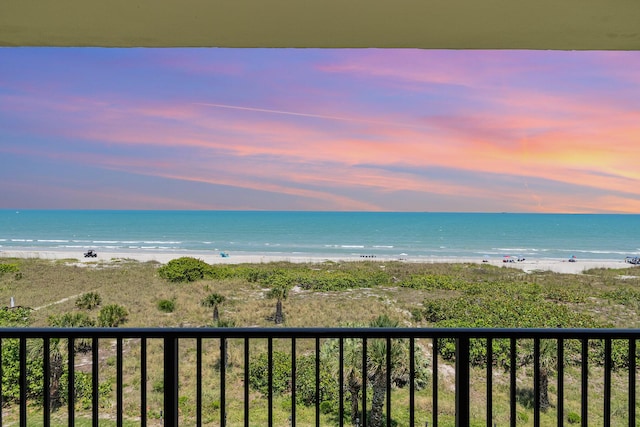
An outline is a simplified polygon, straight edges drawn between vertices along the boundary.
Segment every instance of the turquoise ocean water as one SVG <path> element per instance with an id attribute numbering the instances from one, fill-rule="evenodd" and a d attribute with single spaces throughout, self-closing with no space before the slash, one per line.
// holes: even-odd
<path id="1" fill-rule="evenodd" d="M 13 249 L 41 251 L 94 249 L 127 252 L 132 251 L 194 253 L 217 251 L 246 255 L 266 254 L 288 256 L 358 256 L 395 257 L 430 260 L 436 257 L 459 258 L 518 256 L 545 259 L 568 258 L 620 260 L 627 256 L 640 256 L 640 215 L 601 215 L 485 213 L 424 213 L 221 211 L 152 211 L 0 210 L 0 250 L 9 251 Z"/>

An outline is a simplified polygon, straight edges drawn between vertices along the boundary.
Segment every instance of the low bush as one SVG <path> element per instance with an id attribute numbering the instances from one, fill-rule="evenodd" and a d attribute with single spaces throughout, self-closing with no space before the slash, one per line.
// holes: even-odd
<path id="1" fill-rule="evenodd" d="M 602 297 L 616 303 L 631 307 L 635 309 L 640 307 L 640 291 L 635 289 L 629 288 L 625 288 L 621 287 L 614 290 L 601 293 Z"/>
<path id="2" fill-rule="evenodd" d="M 570 424 L 579 424 L 581 420 L 581 419 L 580 415 L 574 412 L 569 412 L 567 415 L 567 422 Z"/>
<path id="3" fill-rule="evenodd" d="M 5 273 L 9 273 L 11 272 L 16 273 L 20 270 L 17 264 L 9 263 L 0 263 L 0 275 Z"/>
<path id="4" fill-rule="evenodd" d="M 126 322 L 127 321 L 128 311 L 122 306 L 115 304 L 111 304 L 102 308 L 99 313 L 98 318 L 98 322 L 99 326 L 104 327 L 116 327 Z"/>
<path id="5" fill-rule="evenodd" d="M 554 303 L 544 299 L 543 294 L 534 288 L 524 289 L 502 287 L 497 284 L 486 284 L 487 292 L 480 294 L 471 288 L 461 296 L 447 299 L 425 299 L 421 312 L 414 313 L 414 319 L 419 318 L 430 323 L 433 327 L 460 328 L 588 328 L 603 327 L 591 315 L 576 312 L 567 306 Z M 470 344 L 470 356 L 472 365 L 480 365 L 486 363 L 486 340 L 471 339 Z M 494 361 L 507 367 L 509 359 L 509 346 L 501 340 L 495 340 L 493 351 Z M 440 353 L 446 360 L 453 360 L 455 356 L 455 341 L 451 339 L 443 339 L 439 348 Z M 620 356 L 620 360 L 616 359 L 616 366 L 624 366 L 624 351 L 615 353 Z"/>
<path id="6" fill-rule="evenodd" d="M 83 294 L 77 299 L 75 303 L 78 308 L 90 310 L 100 305 L 102 301 L 101 297 L 98 293 L 94 292 L 89 292 L 84 294 Z"/>
<path id="7" fill-rule="evenodd" d="M 272 354 L 272 378 L 271 389 L 274 394 L 281 394 L 290 391 L 291 375 L 291 355 L 281 352 L 275 350 Z M 269 376 L 268 353 L 261 353 L 256 359 L 250 362 L 249 373 L 249 379 L 251 387 L 267 396 L 269 389 Z"/>
<path id="8" fill-rule="evenodd" d="M 6 307 L 0 307 L 0 327 L 21 326 L 27 326 L 30 322 L 30 317 L 31 309 L 23 307 L 16 307 L 12 308 Z"/>
<path id="9" fill-rule="evenodd" d="M 164 299 L 157 302 L 157 307 L 159 311 L 167 313 L 172 313 L 175 309 L 175 299 L 167 300 L 168 299 Z"/>
<path id="10" fill-rule="evenodd" d="M 314 405 L 318 398 L 316 394 L 315 359 L 314 355 L 297 356 L 296 365 L 296 402 L 308 406 Z M 281 394 L 291 392 L 291 355 L 283 352 L 274 351 L 272 358 L 272 390 L 274 394 Z M 268 386 L 269 373 L 268 366 L 268 355 L 263 353 L 251 362 L 249 376 L 251 387 L 266 395 L 269 391 Z M 333 402 L 338 398 L 338 385 L 337 380 L 325 366 L 321 363 L 320 378 L 320 402 Z"/>
<path id="11" fill-rule="evenodd" d="M 213 277 L 214 275 L 212 266 L 199 259 L 188 257 L 182 257 L 170 261 L 166 264 L 158 269 L 159 276 L 171 282 L 193 282 L 195 281 Z"/>
<path id="12" fill-rule="evenodd" d="M 53 315 L 49 316 L 48 321 L 49 325 L 55 327 L 90 327 L 95 326 L 95 321 L 89 317 L 85 312 L 81 312 L 79 313 L 65 313 L 57 315 Z"/>

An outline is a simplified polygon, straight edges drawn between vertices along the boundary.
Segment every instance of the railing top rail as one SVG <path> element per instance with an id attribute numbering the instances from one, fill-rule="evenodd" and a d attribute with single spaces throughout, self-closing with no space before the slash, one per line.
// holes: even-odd
<path id="1" fill-rule="evenodd" d="M 220 328 L 216 327 L 186 328 L 55 328 L 14 327 L 10 328 L 0 328 L 0 338 L 41 338 L 45 337 L 56 338 L 224 338 L 318 338 L 458 338 L 514 338 L 567 339 L 601 339 L 605 338 L 632 339 L 640 339 L 640 329 L 592 329 L 536 328 L 372 328 L 368 327 L 346 328 L 245 328 Z"/>

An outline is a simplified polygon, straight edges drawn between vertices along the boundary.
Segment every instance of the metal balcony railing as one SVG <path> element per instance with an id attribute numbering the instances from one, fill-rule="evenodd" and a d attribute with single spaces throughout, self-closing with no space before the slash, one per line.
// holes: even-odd
<path id="1" fill-rule="evenodd" d="M 136 394 L 140 409 L 133 416 L 141 426 L 164 424 L 173 427 L 183 424 L 202 426 L 205 414 L 209 425 L 282 426 L 274 417 L 274 347 L 288 348 L 290 355 L 288 425 L 357 425 L 364 427 L 375 423 L 367 415 L 373 405 L 370 387 L 373 380 L 370 356 L 375 345 L 381 343 L 386 355 L 378 370 L 386 375 L 382 425 L 392 426 L 394 411 L 408 411 L 408 426 L 437 426 L 441 421 L 441 368 L 444 361 L 440 354 L 444 345 L 454 346 L 455 374 L 455 408 L 454 421 L 456 426 L 484 423 L 489 427 L 496 425 L 494 372 L 502 367 L 508 382 L 508 404 L 508 415 L 501 424 L 515 426 L 518 421 L 517 406 L 517 389 L 523 387 L 517 373 L 526 359 L 532 373 L 525 378 L 531 379 L 533 426 L 540 426 L 542 409 L 540 391 L 542 370 L 550 366 L 554 373 L 554 403 L 558 426 L 566 425 L 566 409 L 569 397 L 565 392 L 565 370 L 569 364 L 580 373 L 579 420 L 580 425 L 612 425 L 612 373 L 614 369 L 612 344 L 617 349 L 614 357 L 623 359 L 615 365 L 616 379 L 624 378 L 626 384 L 617 383 L 615 389 L 626 388 L 626 402 L 616 402 L 617 407 L 625 407 L 624 425 L 636 427 L 636 342 L 640 337 L 639 330 L 601 329 L 436 329 L 414 328 L 1 328 L 0 333 L 0 351 L 2 355 L 0 393 L 5 399 L 2 406 L 13 410 L 20 426 L 27 426 L 27 418 L 39 412 L 46 427 L 52 424 L 52 383 L 61 379 L 54 374 L 53 354 L 60 354 L 66 370 L 66 424 L 74 427 L 78 411 L 74 378 L 78 375 L 79 343 L 83 343 L 86 358 L 91 358 L 86 371 L 91 377 L 91 405 L 87 412 L 94 426 L 98 426 L 102 410 L 99 393 L 104 362 L 99 355 L 107 349 L 112 356 L 109 362 L 115 373 L 114 395 L 115 425 L 122 426 L 125 421 L 124 388 Z M 337 345 L 337 416 L 328 421 L 321 417 L 320 353 L 322 345 L 330 340 Z M 311 408 L 315 413 L 315 420 L 302 422 L 298 415 L 300 405 L 296 400 L 298 360 L 301 353 L 315 355 L 315 393 Z M 266 421 L 252 421 L 251 399 L 256 398 L 250 379 L 250 361 L 257 353 L 266 355 Z M 400 342 L 408 348 L 408 397 L 394 400 L 392 373 L 394 363 L 392 346 Z M 428 415 L 416 403 L 416 349 L 427 352 L 430 374 Z M 345 370 L 357 366 L 361 380 L 357 421 L 345 416 L 347 392 Z M 181 378 L 187 370 L 195 370 L 195 416 L 187 421 L 180 412 Z M 151 369 L 161 371 L 163 398 L 160 418 L 150 419 L 148 383 Z M 212 372 L 215 377 L 219 400 L 214 421 L 203 407 L 203 377 Z M 484 415 L 471 414 L 471 372 L 484 372 Z M 10 401 L 5 397 L 12 384 L 6 383 L 11 365 L 9 347 L 15 348 L 19 359 L 19 394 Z M 135 354 L 133 373 L 140 381 L 124 380 L 125 344 L 128 360 Z M 35 356 L 37 365 L 42 367 L 41 383 L 35 384 L 36 393 L 28 372 Z M 358 343 L 359 355 L 358 364 L 346 360 L 346 344 Z M 596 405 L 601 409 L 598 420 L 591 420 L 589 396 L 602 398 Z M 227 364 L 228 348 L 231 344 L 242 355 L 231 369 Z M 215 366 L 203 361 L 212 344 L 219 363 Z M 495 353 L 497 343 L 507 356 L 500 368 Z M 237 407 L 233 421 L 228 419 L 231 394 Z M 590 366 L 598 367 L 597 384 L 590 384 Z M 188 363 L 180 357 L 185 346 L 191 348 Z M 151 359 L 150 343 L 156 343 L 155 357 Z M 478 361 L 477 348 L 482 348 L 484 361 Z M 227 370 L 237 371 L 231 384 Z M 0 410 L 0 426 L 6 416 Z M 549 354 L 547 343 L 552 343 L 553 351 Z M 34 346 L 41 349 L 39 353 L 31 350 Z"/>

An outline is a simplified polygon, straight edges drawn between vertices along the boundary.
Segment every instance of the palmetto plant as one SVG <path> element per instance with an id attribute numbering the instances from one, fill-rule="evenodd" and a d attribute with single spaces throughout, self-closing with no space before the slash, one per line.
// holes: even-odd
<path id="1" fill-rule="evenodd" d="M 282 305 L 282 301 L 287 299 L 289 290 L 291 285 L 285 281 L 276 281 L 272 286 L 267 295 L 268 298 L 276 299 L 276 310 L 274 320 L 276 324 L 280 324 L 284 322 L 284 315 Z"/>
<path id="2" fill-rule="evenodd" d="M 384 425 L 383 414 L 388 378 L 394 385 L 405 386 L 410 362 L 408 341 L 401 339 L 395 339 L 388 341 L 384 339 L 371 339 L 367 341 L 366 369 L 363 369 L 363 340 L 348 338 L 343 340 L 343 372 L 339 373 L 337 361 L 338 344 L 337 340 L 330 340 L 323 345 L 322 360 L 329 365 L 336 375 L 343 375 L 351 412 L 351 425 L 357 425 L 364 415 L 359 408 L 363 384 L 363 374 L 366 375 L 367 385 L 372 388 L 372 397 L 370 419 L 370 426 L 375 427 L 380 427 Z M 418 348 L 413 356 L 415 363 L 415 387 L 423 387 L 426 383 L 428 373 L 426 360 Z M 383 314 L 370 322 L 369 327 L 398 327 L 398 322 Z M 390 357 L 388 364 L 387 359 L 388 353 Z M 387 344 L 391 344 L 387 352 Z M 386 371 L 389 365 L 390 371 Z"/>
<path id="3" fill-rule="evenodd" d="M 215 323 L 219 322 L 219 313 L 218 306 L 224 302 L 226 298 L 222 295 L 217 293 L 211 293 L 201 301 L 201 305 L 205 307 L 213 309 L 213 322 Z"/>
<path id="4" fill-rule="evenodd" d="M 49 340 L 48 347 L 48 351 L 50 375 L 49 376 L 50 386 L 48 391 L 50 399 L 51 410 L 54 411 L 60 408 L 63 402 L 60 391 L 61 385 L 61 379 L 64 372 L 64 368 L 66 359 L 64 349 L 68 341 L 56 338 Z M 43 340 L 29 340 L 29 353 L 30 357 L 41 361 L 45 355 L 45 345 Z"/>
<path id="5" fill-rule="evenodd" d="M 557 369 L 557 343 L 553 340 L 539 340 L 539 370 L 538 393 L 540 408 L 544 411 L 551 406 L 548 393 L 549 376 L 553 375 Z M 525 342 L 522 360 L 522 364 L 531 363 L 533 359 L 533 342 Z"/>
<path id="6" fill-rule="evenodd" d="M 371 411 L 371 427 L 382 427 L 383 423 L 382 410 L 385 402 L 387 375 L 387 349 L 388 343 L 386 339 L 376 339 L 371 341 L 368 347 L 367 360 L 367 376 L 372 385 L 373 391 Z M 397 373 L 406 371 L 409 361 L 407 344 L 402 340 L 392 340 L 390 343 L 390 358 L 391 378 L 395 377 Z M 398 322 L 389 318 L 389 317 L 383 314 L 370 323 L 370 327 L 398 327 Z"/>

